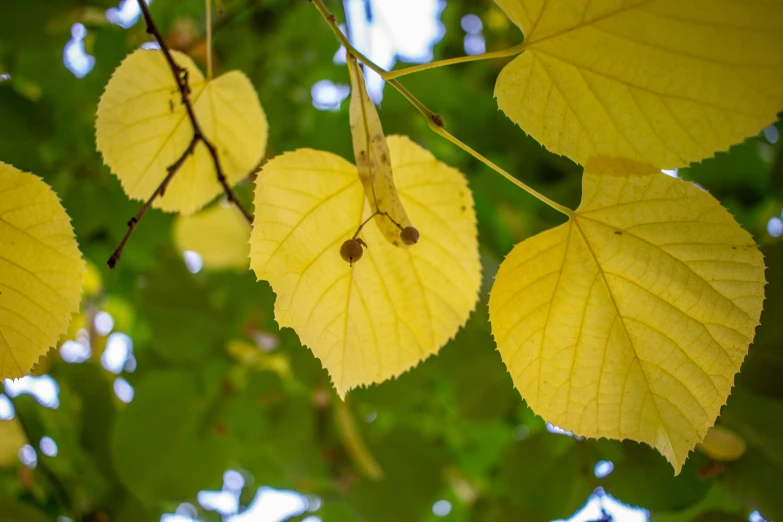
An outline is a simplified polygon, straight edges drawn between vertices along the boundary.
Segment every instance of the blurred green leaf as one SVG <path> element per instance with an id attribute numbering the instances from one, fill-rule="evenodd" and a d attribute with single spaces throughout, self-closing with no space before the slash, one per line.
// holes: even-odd
<path id="1" fill-rule="evenodd" d="M 50 520 L 48 516 L 31 505 L 18 502 L 13 499 L 0 497 L 0 522 L 46 522 Z"/>
<path id="2" fill-rule="evenodd" d="M 742 504 L 725 493 L 723 489 L 713 481 L 712 485 L 707 493 L 700 501 L 685 509 L 673 512 L 663 512 L 653 513 L 651 516 L 651 522 L 690 522 L 699 517 L 704 513 L 711 513 L 716 512 L 736 514 L 743 511 Z"/>
<path id="3" fill-rule="evenodd" d="M 231 441 L 237 464 L 252 473 L 258 483 L 284 489 L 295 489 L 307 492 L 314 490 L 325 473 L 319 452 L 319 440 L 325 419 L 317 419 L 309 397 L 287 396 L 276 375 L 266 372 L 253 375 L 244 391 L 229 402 L 224 414 L 228 436 Z"/>
<path id="4" fill-rule="evenodd" d="M 150 374 L 137 383 L 133 402 L 118 416 L 112 439 L 113 460 L 120 479 L 138 498 L 147 503 L 163 500 L 179 501 L 195 497 L 196 492 L 203 489 L 219 489 L 223 472 L 228 466 L 226 441 L 208 414 L 210 397 L 203 396 L 199 391 L 197 376 L 180 371 L 160 371 Z"/>
<path id="5" fill-rule="evenodd" d="M 766 297 L 762 314 L 756 336 L 737 378 L 737 384 L 751 389 L 757 392 L 783 399 L 783 386 L 780 379 L 783 374 L 783 323 L 780 319 L 783 315 L 783 269 L 783 242 L 762 247 L 767 268 L 766 275 L 768 283 L 765 289 Z"/>
<path id="6" fill-rule="evenodd" d="M 751 446 L 743 457 L 737 461 L 726 464 L 725 471 L 720 480 L 721 485 L 734 496 L 760 512 L 766 520 L 781 520 L 783 516 L 783 498 L 780 493 L 780 485 L 783 479 L 783 470 L 778 463 L 770 460 L 765 453 Z"/>
<path id="7" fill-rule="evenodd" d="M 725 470 L 720 477 L 720 483 L 734 495 L 760 511 L 765 518 L 772 520 L 783 520 L 783 497 L 781 497 L 779 485 L 783 483 L 783 401 L 757 395 L 739 388 L 734 391 L 722 413 L 720 421 L 745 437 L 748 444 L 748 450 L 739 460 L 725 464 Z"/>
<path id="8" fill-rule="evenodd" d="M 494 494 L 501 496 L 509 503 L 532 509 L 548 519 L 567 518 L 580 507 L 598 484 L 593 473 L 594 466 L 598 459 L 595 449 L 587 441 L 578 441 L 568 436 L 541 432 L 512 445 L 499 461 L 498 477 Z"/>
<path id="9" fill-rule="evenodd" d="M 692 452 L 680 474 L 675 477 L 671 466 L 658 452 L 646 445 L 630 442 L 622 442 L 622 455 L 618 458 L 613 459 L 614 471 L 600 482 L 608 492 L 624 502 L 634 505 L 642 506 L 654 513 L 682 510 L 700 501 L 711 487 L 711 481 L 699 478 L 699 468 L 705 464 L 704 456 Z"/>
<path id="10" fill-rule="evenodd" d="M 412 431 L 400 430 L 391 433 L 375 444 L 370 445 L 370 450 L 377 460 L 385 476 L 380 481 L 358 477 L 350 489 L 349 497 L 367 522 L 395 522 L 403 520 L 420 520 L 432 507 L 443 484 L 443 472 L 444 456 L 441 448 Z M 394 492 L 394 501 L 390 503 L 389 492 Z"/>
<path id="11" fill-rule="evenodd" d="M 746 522 L 747 518 L 732 514 L 716 511 L 709 511 L 701 514 L 694 518 L 692 522 Z"/>
<path id="12" fill-rule="evenodd" d="M 538 522 L 548 522 L 551 520 L 543 516 L 536 511 L 526 507 L 508 504 L 504 505 L 495 505 L 488 503 L 479 503 L 474 508 L 471 515 L 470 522 L 502 522 L 515 521 Z"/>
<path id="13" fill-rule="evenodd" d="M 164 264 L 157 270 L 149 275 L 140 293 L 140 310 L 150 327 L 152 347 L 165 359 L 176 362 L 194 362 L 202 360 L 211 353 L 221 351 L 227 338 L 225 326 L 227 320 L 220 309 L 212 305 L 208 289 L 203 286 L 200 281 L 186 270 L 184 263 L 172 261 Z"/>

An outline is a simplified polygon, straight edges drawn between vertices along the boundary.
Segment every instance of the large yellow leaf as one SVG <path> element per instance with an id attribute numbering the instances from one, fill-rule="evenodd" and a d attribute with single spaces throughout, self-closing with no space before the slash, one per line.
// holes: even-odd
<path id="1" fill-rule="evenodd" d="M 584 174 L 582 204 L 566 223 L 518 244 L 500 266 L 489 300 L 490 320 L 499 350 L 517 388 L 534 411 L 548 421 L 578 435 L 642 441 L 658 449 L 679 472 L 687 456 L 715 422 L 754 335 L 762 307 L 765 280 L 763 258 L 750 236 L 711 195 L 691 184 L 651 171 L 627 161 L 591 160 Z"/>
<path id="2" fill-rule="evenodd" d="M 293 328 L 329 371 L 339 396 L 357 386 L 380 382 L 402 373 L 435 352 L 463 326 L 476 302 L 481 280 L 475 215 L 471 193 L 462 175 L 404 137 L 388 137 L 392 166 L 400 199 L 422 235 L 418 245 L 400 249 L 385 240 L 374 221 L 367 224 L 359 236 L 368 245 L 362 258 L 351 265 L 340 258 L 341 243 L 352 237 L 358 226 L 374 211 L 367 199 L 356 167 L 334 154 L 306 149 L 290 152 L 268 162 L 258 179 L 255 194 L 256 217 L 251 237 L 251 267 L 260 279 L 268 280 L 276 293 L 275 314 L 279 325 Z"/>
<path id="3" fill-rule="evenodd" d="M 27 374 L 40 357 L 56 344 L 60 336 L 66 332 L 72 314 L 78 311 L 85 266 L 80 254 L 69 219 L 54 192 L 39 178 L 0 162 L 0 379 L 21 377 Z"/>
<path id="4" fill-rule="evenodd" d="M 495 0 L 525 35 L 524 53 L 502 70 L 494 92 L 502 111 L 548 149 L 583 164 L 592 156 L 614 156 L 630 158 L 664 168 L 673 168 L 706 158 L 760 131 L 774 121 L 783 107 L 783 0 Z"/>
<path id="5" fill-rule="evenodd" d="M 167 170 L 186 150 L 193 136 L 193 130 L 167 62 L 160 51 L 137 50 L 126 58 L 113 74 L 99 103 L 96 124 L 97 147 L 110 169 L 119 178 L 126 193 L 133 199 L 148 200 L 166 176 Z M 204 134 L 217 148 L 223 170 L 230 186 L 246 177 L 262 158 L 267 142 L 267 121 L 251 82 L 242 72 L 234 71 L 208 82 L 190 58 L 181 52 L 172 52 L 176 63 L 187 72 L 194 111 Z M 196 211 L 222 191 L 211 157 L 205 145 L 200 142 L 193 155 L 183 165 L 161 198 L 156 199 L 153 205 L 166 211 L 188 214 Z"/>
<path id="6" fill-rule="evenodd" d="M 174 223 L 173 230 L 175 244 L 180 252 L 189 251 L 195 251 L 201 256 L 205 268 L 218 270 L 228 268 L 238 268 L 247 269 L 248 261 L 250 227 L 242 214 L 236 207 L 218 204 L 212 207 L 192 215 L 178 216 Z"/>

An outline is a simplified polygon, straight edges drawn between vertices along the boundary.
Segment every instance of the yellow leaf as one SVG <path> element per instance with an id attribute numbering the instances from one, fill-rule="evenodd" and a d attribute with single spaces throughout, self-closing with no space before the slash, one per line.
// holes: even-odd
<path id="1" fill-rule="evenodd" d="M 722 462 L 727 462 L 737 460 L 745 453 L 747 445 L 745 439 L 740 435 L 728 429 L 721 426 L 712 426 L 708 431 L 703 441 L 696 446 L 698 450 L 714 460 Z"/>
<path id="2" fill-rule="evenodd" d="M 226 344 L 226 351 L 230 357 L 244 366 L 259 371 L 270 371 L 276 373 L 282 378 L 287 379 L 291 377 L 291 371 L 289 359 L 285 354 L 281 353 L 274 354 L 263 351 L 257 346 L 243 339 L 230 339 Z"/>
<path id="3" fill-rule="evenodd" d="M 494 91 L 502 111 L 548 149 L 583 164 L 592 156 L 626 157 L 664 168 L 680 167 L 708 157 L 755 134 L 775 121 L 783 103 L 783 1 L 758 2 L 746 0 L 630 0 L 495 0 L 525 35 L 524 52 L 501 71 Z"/>
<path id="4" fill-rule="evenodd" d="M 763 259 L 752 238 L 712 196 L 692 184 L 634 165 L 628 161 L 599 160 L 589 163 L 584 174 L 582 204 L 566 223 L 517 244 L 501 265 L 488 302 L 492 328 L 500 353 L 518 389 L 531 408 L 546 420 L 577 435 L 642 441 L 658 449 L 679 472 L 689 452 L 702 440 L 724 404 L 753 337 L 761 313 L 765 280 Z"/>
<path id="5" fill-rule="evenodd" d="M 250 227 L 242 214 L 236 207 L 216 205 L 196 214 L 185 216 L 179 216 L 175 221 L 173 229 L 175 243 L 180 252 L 188 250 L 198 252 L 202 259 L 205 268 L 213 269 L 238 268 L 247 269 L 248 261 Z"/>
<path id="6" fill-rule="evenodd" d="M 103 302 L 101 308 L 112 316 L 114 323 L 114 331 L 125 332 L 130 331 L 133 327 L 136 316 L 136 308 L 127 300 L 123 297 L 117 294 L 113 294 L 108 296 Z"/>
<path id="7" fill-rule="evenodd" d="M 9 467 L 19 462 L 18 454 L 20 449 L 24 446 L 27 441 L 24 433 L 17 419 L 8 420 L 0 420 L 0 468 Z"/>
<path id="8" fill-rule="evenodd" d="M 97 295 L 101 292 L 103 285 L 100 271 L 93 262 L 87 261 L 82 291 L 85 297 L 92 297 Z"/>
<path id="9" fill-rule="evenodd" d="M 389 149 L 377 111 L 366 89 L 363 73 L 356 59 L 350 55 L 347 57 L 350 73 L 352 94 L 350 108 L 350 117 L 352 137 L 357 170 L 372 210 L 378 210 L 387 214 L 376 215 L 374 220 L 386 239 L 396 246 L 404 245 L 400 235 L 401 229 L 412 225 L 405 211 L 396 189 L 391 166 Z"/>
<path id="10" fill-rule="evenodd" d="M 168 167 L 181 157 L 193 138 L 193 130 L 170 70 L 162 53 L 158 51 L 137 50 L 126 58 L 113 74 L 99 103 L 96 124 L 97 147 L 112 172 L 119 178 L 126 193 L 133 199 L 148 200 L 166 176 Z M 252 84 L 242 72 L 234 71 L 208 82 L 190 58 L 183 53 L 173 52 L 174 60 L 187 72 L 194 112 L 206 137 L 215 145 L 228 183 L 233 186 L 247 176 L 262 159 L 267 140 L 267 121 Z M 163 197 L 156 199 L 153 206 L 169 212 L 194 213 L 222 191 L 208 148 L 199 142 L 193 155 L 187 159 L 168 187 Z"/>
<path id="11" fill-rule="evenodd" d="M 0 379 L 21 377 L 28 373 L 34 364 L 56 344 L 60 336 L 66 332 L 72 314 L 78 311 L 85 268 L 69 219 L 54 192 L 39 178 L 0 162 Z"/>
<path id="12" fill-rule="evenodd" d="M 87 331 L 87 319 L 83 313 L 74 313 L 71 317 L 67 331 L 63 333 L 58 342 L 59 344 L 67 340 L 74 340 L 78 339 L 80 330 L 84 330 Z M 84 278 L 88 277 L 86 274 Z"/>
<path id="13" fill-rule="evenodd" d="M 397 248 L 385 240 L 373 221 L 366 225 L 359 236 L 368 245 L 362 258 L 351 266 L 340 257 L 341 245 L 372 212 L 355 167 L 336 155 L 304 148 L 271 160 L 258 178 L 255 194 L 256 216 L 250 242 L 251 267 L 260 279 L 268 280 L 276 294 L 275 315 L 279 325 L 292 328 L 327 368 L 341 398 L 349 389 L 395 377 L 437 351 L 464 324 L 475 305 L 481 281 L 476 222 L 472 197 L 464 176 L 406 138 L 393 136 L 388 141 L 399 196 L 422 235 L 418 244 L 409 248 Z"/>

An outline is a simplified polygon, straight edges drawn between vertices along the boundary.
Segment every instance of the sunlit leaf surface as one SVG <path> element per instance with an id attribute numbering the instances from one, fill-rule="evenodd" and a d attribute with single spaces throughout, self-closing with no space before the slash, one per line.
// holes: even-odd
<path id="1" fill-rule="evenodd" d="M 105 162 L 121 182 L 126 193 L 133 199 L 148 200 L 166 176 L 168 167 L 175 163 L 187 149 L 193 137 L 193 129 L 168 65 L 162 53 L 157 51 L 138 50 L 126 58 L 114 73 L 100 101 L 96 123 L 96 142 Z M 208 82 L 190 58 L 182 53 L 174 52 L 173 56 L 178 65 L 186 71 L 194 112 L 205 135 L 217 148 L 222 167 L 230 186 L 247 177 L 264 155 L 267 138 L 267 121 L 252 83 L 242 72 L 234 71 Z M 193 155 L 185 161 L 161 198 L 156 199 L 153 205 L 166 211 L 187 214 L 195 212 L 222 191 L 208 148 L 199 142 Z"/>
<path id="2" fill-rule="evenodd" d="M 709 157 L 755 134 L 774 121 L 783 104 L 783 2 L 776 0 L 760 2 L 743 0 L 627 0 L 495 0 L 525 35 L 525 52 L 503 68 L 494 91 L 501 109 L 526 132 L 554 153 L 564 155 L 583 165 L 592 156 L 613 156 L 630 158 L 664 168 L 673 168 Z"/>
<path id="3" fill-rule="evenodd" d="M 517 388 L 534 411 L 553 424 L 582 436 L 640 440 L 658 449 L 679 472 L 687 456 L 714 423 L 752 341 L 762 308 L 765 281 L 763 259 L 752 238 L 712 196 L 695 186 L 624 160 L 596 160 L 589 162 L 584 175 L 582 204 L 567 223 L 519 243 L 501 265 L 490 298 L 490 317 L 496 341 Z"/>
<path id="4" fill-rule="evenodd" d="M 352 388 L 393 378 L 435 352 L 464 324 L 475 305 L 481 280 L 475 216 L 471 194 L 461 173 L 437 161 L 432 155 L 404 137 L 389 137 L 390 158 L 400 199 L 422 235 L 418 244 L 408 248 L 396 247 L 384 239 L 374 222 L 366 225 L 359 236 L 368 245 L 361 259 L 352 265 L 341 258 L 340 247 L 374 211 L 365 195 L 356 167 L 333 154 L 305 149 L 274 158 L 264 168 L 257 181 L 255 197 L 256 216 L 251 239 L 251 267 L 260 279 L 268 280 L 276 294 L 275 315 L 279 325 L 293 328 L 329 371 L 338 394 L 343 395 Z"/>
<path id="5" fill-rule="evenodd" d="M 66 332 L 72 314 L 78 311 L 83 276 L 85 268 L 69 219 L 58 198 L 47 184 L 32 174 L 24 173 L 9 165 L 0 162 L 0 379 L 21 377 L 28 373 L 35 363 L 55 345 L 60 336 Z"/>

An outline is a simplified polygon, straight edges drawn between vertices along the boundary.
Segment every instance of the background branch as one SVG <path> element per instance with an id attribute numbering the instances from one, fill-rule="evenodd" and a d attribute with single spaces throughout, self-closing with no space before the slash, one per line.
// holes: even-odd
<path id="1" fill-rule="evenodd" d="M 152 195 L 143 205 L 134 217 L 132 217 L 128 223 L 128 230 L 120 243 L 107 262 L 108 266 L 113 270 L 119 260 L 126 244 L 139 222 L 155 200 L 159 197 L 163 196 L 170 182 L 189 156 L 193 153 L 199 140 L 194 136 L 186 150 L 176 162 L 167 168 L 168 174 L 161 183 Z"/>

